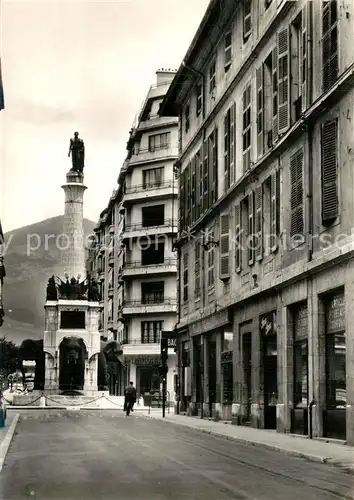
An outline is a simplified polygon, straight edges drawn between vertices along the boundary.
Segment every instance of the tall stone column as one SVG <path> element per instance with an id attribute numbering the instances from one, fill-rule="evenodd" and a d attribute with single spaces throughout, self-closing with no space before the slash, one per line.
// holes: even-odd
<path id="1" fill-rule="evenodd" d="M 83 217 L 83 198 L 86 187 L 83 183 L 83 175 L 75 171 L 71 171 L 66 174 L 66 184 L 62 185 L 65 195 L 65 205 L 63 231 L 63 235 L 60 243 L 61 247 L 61 256 L 62 272 L 68 274 L 70 278 L 80 276 L 84 279 L 86 274 L 85 269 L 85 255 L 84 240 Z"/>

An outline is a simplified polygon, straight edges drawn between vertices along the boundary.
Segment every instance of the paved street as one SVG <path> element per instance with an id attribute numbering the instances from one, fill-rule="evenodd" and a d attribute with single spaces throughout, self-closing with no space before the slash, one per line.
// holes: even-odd
<path id="1" fill-rule="evenodd" d="M 155 500 L 206 499 L 210 500 L 287 499 L 326 500 L 342 498 L 353 498 L 354 476 L 325 464 L 313 463 L 275 451 L 253 446 L 236 443 L 181 427 L 133 415 L 125 418 L 121 412 L 99 411 L 57 411 L 45 412 L 30 410 L 22 413 L 0 477 L 0 500 L 16 500 L 32 498 L 38 500 L 114 499 Z"/>

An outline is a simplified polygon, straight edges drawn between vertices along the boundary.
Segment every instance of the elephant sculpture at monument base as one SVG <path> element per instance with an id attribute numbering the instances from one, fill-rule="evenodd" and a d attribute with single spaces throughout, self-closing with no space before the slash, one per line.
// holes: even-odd
<path id="1" fill-rule="evenodd" d="M 30 385 L 32 390 L 44 390 L 45 368 L 45 357 L 43 349 L 43 340 L 39 340 L 25 339 L 22 343 L 19 349 L 19 366 L 23 376 L 24 382 L 29 375 L 29 369 L 31 372 L 30 379 Z M 33 364 L 29 364 L 23 363 L 27 361 L 35 362 L 35 368 L 33 371 Z"/>
<path id="2" fill-rule="evenodd" d="M 108 384 L 109 379 L 108 372 L 108 368 L 109 364 L 116 364 L 120 366 L 124 365 L 123 364 L 122 356 L 123 354 L 123 350 L 121 344 L 116 341 L 109 341 L 107 342 L 101 341 L 101 348 L 100 352 L 98 356 L 98 378 L 97 382 L 98 386 L 98 390 L 105 391 L 109 391 Z"/>

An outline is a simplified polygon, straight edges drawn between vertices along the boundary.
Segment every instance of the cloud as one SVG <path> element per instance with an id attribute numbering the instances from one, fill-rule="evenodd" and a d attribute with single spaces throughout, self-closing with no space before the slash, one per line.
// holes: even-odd
<path id="1" fill-rule="evenodd" d="M 54 107 L 50 107 L 40 102 L 21 102 L 15 104 L 17 105 L 11 109 L 11 119 L 31 124 L 32 125 L 43 126 L 66 122 L 70 122 L 74 120 L 75 116 L 74 112 L 68 109 Z"/>

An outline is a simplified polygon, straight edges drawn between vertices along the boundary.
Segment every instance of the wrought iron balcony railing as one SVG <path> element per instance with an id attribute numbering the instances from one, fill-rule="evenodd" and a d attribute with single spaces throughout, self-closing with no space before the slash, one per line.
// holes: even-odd
<path id="1" fill-rule="evenodd" d="M 146 191 L 151 191 L 170 187 L 174 187 L 177 193 L 178 184 L 175 181 L 171 180 L 169 181 L 161 182 L 157 182 L 153 184 L 148 184 L 150 183 L 145 184 L 129 186 L 125 188 L 125 194 L 131 194 Z"/>
<path id="2" fill-rule="evenodd" d="M 163 223 L 161 224 L 145 225 L 144 226 L 142 222 L 134 224 L 128 224 L 124 227 L 126 232 L 130 232 L 138 230 L 149 230 L 159 228 L 169 227 L 173 226 L 177 227 L 177 220 L 171 219 L 165 219 Z"/>
<path id="3" fill-rule="evenodd" d="M 123 302 L 123 306 L 126 307 L 132 307 L 161 305 L 176 305 L 177 303 L 177 299 L 175 298 L 160 297 L 154 296 L 156 297 L 147 297 L 139 299 L 133 300 L 124 300 Z"/>
<path id="4" fill-rule="evenodd" d="M 148 264 L 144 263 L 141 261 L 136 261 L 126 262 L 124 267 L 126 268 L 124 269 L 133 269 L 142 267 L 147 268 L 158 267 L 162 267 L 170 265 L 177 265 L 177 259 L 175 258 L 165 258 L 163 262 Z"/>

